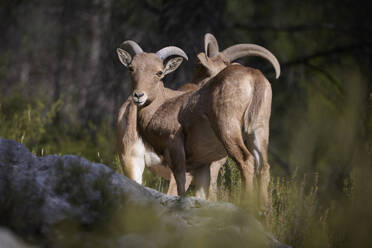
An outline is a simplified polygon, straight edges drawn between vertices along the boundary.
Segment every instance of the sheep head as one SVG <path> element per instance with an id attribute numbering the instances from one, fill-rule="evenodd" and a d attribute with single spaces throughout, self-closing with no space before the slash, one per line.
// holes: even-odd
<path id="1" fill-rule="evenodd" d="M 188 59 L 187 55 L 180 48 L 172 46 L 166 47 L 155 53 L 145 53 L 136 42 L 128 40 L 123 42 L 120 48 L 117 48 L 117 52 L 120 62 L 130 70 L 133 94 L 132 96 L 134 103 L 140 106 L 148 105 L 156 98 L 163 86 L 162 78 L 167 74 L 172 72 L 178 68 L 184 59 Z M 170 56 L 175 56 L 168 60 L 167 60 Z M 165 59 L 167 61 L 164 66 Z M 131 53 L 133 54 L 133 59 L 131 54 Z"/>

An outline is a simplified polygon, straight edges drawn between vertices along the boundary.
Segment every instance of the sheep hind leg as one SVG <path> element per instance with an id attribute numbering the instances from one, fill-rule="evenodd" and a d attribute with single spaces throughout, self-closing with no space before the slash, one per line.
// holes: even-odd
<path id="1" fill-rule="evenodd" d="M 239 121 L 230 120 L 228 128 L 224 128 L 220 129 L 218 128 L 214 128 L 216 134 L 220 139 L 225 148 L 227 153 L 237 164 L 240 171 L 242 175 L 242 182 L 244 190 L 246 196 L 250 199 L 252 198 L 253 189 L 254 169 L 254 158 L 245 145 L 242 135 L 241 129 L 241 125 Z"/>
<path id="2" fill-rule="evenodd" d="M 194 174 L 194 183 L 196 187 L 196 191 L 195 196 L 202 199 L 206 199 L 210 185 L 210 175 L 209 166 L 203 166 L 195 171 Z"/>
<path id="3" fill-rule="evenodd" d="M 255 163 L 257 179 L 258 191 L 258 195 L 259 205 L 261 212 L 265 213 L 271 205 L 269 194 L 270 172 L 270 166 L 268 162 L 267 156 L 268 140 L 268 129 L 260 128 L 255 130 L 252 138 L 250 147 L 252 148 L 255 159 Z"/>

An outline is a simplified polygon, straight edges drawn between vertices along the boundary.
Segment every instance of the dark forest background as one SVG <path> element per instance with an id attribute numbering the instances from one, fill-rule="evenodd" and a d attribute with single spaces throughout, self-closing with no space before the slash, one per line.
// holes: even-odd
<path id="1" fill-rule="evenodd" d="M 294 246 L 320 247 L 306 239 L 318 229 L 325 230 L 317 239 L 334 247 L 361 247 L 372 240 L 366 231 L 371 230 L 372 212 L 371 192 L 372 120 L 372 11 L 365 1 L 338 0 L 319 1 L 267 0 L 140 0 L 136 1 L 124 0 L 0 0 L 0 136 L 19 140 L 39 155 L 51 153 L 72 153 L 105 163 L 120 171 L 116 155 L 115 120 L 118 109 L 130 93 L 129 73 L 119 62 L 115 51 L 123 40 L 132 39 L 139 43 L 145 51 L 154 52 L 168 45 L 175 45 L 185 50 L 190 59 L 164 80 L 167 87 L 176 88 L 192 80 L 196 51 L 203 51 L 203 35 L 208 31 L 217 37 L 221 49 L 239 43 L 254 43 L 266 47 L 278 58 L 282 68 L 281 77 L 276 81 L 272 67 L 263 59 L 251 57 L 238 61 L 245 65 L 261 69 L 272 84 L 273 94 L 269 156 L 273 177 L 273 212 L 270 226 L 275 234 Z M 220 183 L 229 193 L 221 193 L 220 198 L 230 200 L 234 192 L 234 172 L 226 165 Z M 162 183 L 148 175 L 147 184 L 159 188 Z M 349 229 L 340 227 L 358 225 L 350 237 Z M 315 208 L 306 208 L 307 196 Z M 304 228 L 298 218 L 311 224 Z M 324 219 L 328 220 L 326 227 L 322 226 Z M 348 206 L 340 209 L 335 206 Z M 301 225 L 302 231 L 296 231 Z"/>
<path id="2" fill-rule="evenodd" d="M 132 39 L 140 43 L 144 50 L 154 52 L 167 45 L 175 45 L 184 49 L 191 59 L 165 81 L 168 87 L 175 88 L 192 79 L 195 56 L 195 49 L 201 51 L 203 47 L 203 35 L 209 31 L 216 36 L 222 49 L 237 43 L 257 43 L 267 48 L 275 54 L 281 63 L 283 72 L 282 77 L 277 81 L 273 79 L 272 71 L 266 62 L 259 59 L 250 58 L 245 64 L 263 69 L 273 84 L 275 100 L 285 95 L 287 104 L 296 104 L 301 102 L 300 89 L 301 80 L 308 75 L 321 74 L 341 86 L 352 82 L 340 76 L 356 69 L 349 66 L 355 66 L 367 83 L 371 77 L 371 35 L 372 31 L 370 9 L 362 4 L 347 0 L 335 1 L 271 1 L 177 0 L 138 1 L 112 0 L 76 1 L 16 0 L 12 1 L 0 0 L 1 54 L 1 94 L 6 96 L 17 92 L 27 99 L 37 97 L 49 104 L 59 100 L 63 101 L 60 118 L 61 122 L 76 121 L 85 124 L 89 122 L 97 123 L 106 118 L 114 115 L 120 105 L 129 93 L 128 73 L 120 64 L 114 51 L 124 39 Z M 372 85 L 368 84 L 369 91 Z"/>

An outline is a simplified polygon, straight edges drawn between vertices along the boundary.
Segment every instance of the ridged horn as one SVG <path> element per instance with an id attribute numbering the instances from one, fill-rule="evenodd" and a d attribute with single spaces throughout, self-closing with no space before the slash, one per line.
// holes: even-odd
<path id="1" fill-rule="evenodd" d="M 278 61 L 274 55 L 268 50 L 261 46 L 253 44 L 238 44 L 230 47 L 226 49 L 222 52 L 229 60 L 231 62 L 239 58 L 246 56 L 258 56 L 267 59 L 273 66 L 275 70 L 276 74 L 276 78 L 279 78 L 281 70 L 280 69 L 280 65 Z"/>
<path id="2" fill-rule="evenodd" d="M 219 52 L 219 48 L 218 43 L 214 35 L 210 34 L 211 33 L 206 33 L 204 37 L 204 50 L 206 55 L 211 58 L 215 57 Z"/>
<path id="3" fill-rule="evenodd" d="M 127 50 L 129 47 L 130 51 L 128 52 L 133 52 L 134 54 L 135 55 L 141 53 L 143 53 L 143 51 L 141 47 L 134 41 L 130 40 L 127 40 L 123 42 L 120 46 L 120 48 L 125 49 L 123 50 Z"/>
<path id="4" fill-rule="evenodd" d="M 157 55 L 163 60 L 164 60 L 170 56 L 175 55 L 180 56 L 188 60 L 188 58 L 185 52 L 181 49 L 177 47 L 173 46 L 170 46 L 163 48 L 156 52 L 156 56 Z"/>

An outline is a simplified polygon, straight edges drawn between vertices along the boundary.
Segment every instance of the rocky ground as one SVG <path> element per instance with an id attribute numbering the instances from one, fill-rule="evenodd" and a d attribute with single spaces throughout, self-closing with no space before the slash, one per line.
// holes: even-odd
<path id="1" fill-rule="evenodd" d="M 228 203 L 204 201 L 196 198 L 182 198 L 165 195 L 155 190 L 144 187 L 115 172 L 103 164 L 94 163 L 74 155 L 59 156 L 55 155 L 40 157 L 35 156 L 22 145 L 14 141 L 0 138 L 0 248 L 9 247 L 196 247 L 287 247 L 276 240 L 253 216 L 233 205 Z"/>

